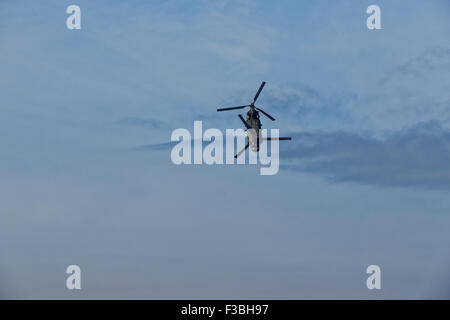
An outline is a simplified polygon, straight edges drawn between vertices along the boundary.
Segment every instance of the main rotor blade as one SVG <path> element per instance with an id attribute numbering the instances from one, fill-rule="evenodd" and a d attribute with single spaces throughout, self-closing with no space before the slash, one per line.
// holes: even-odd
<path id="1" fill-rule="evenodd" d="M 243 105 L 245 106 L 238 106 L 234 107 L 222 108 L 217 109 L 218 112 L 223 111 L 234 110 L 238 109 L 242 109 L 246 107 L 248 107 L 248 105 Z"/>
<path id="2" fill-rule="evenodd" d="M 275 121 L 275 118 L 274 118 L 267 113 L 261 109 L 259 108 L 255 108 L 264 114 L 266 116 L 273 121 Z"/>
<path id="3" fill-rule="evenodd" d="M 236 159 L 249 147 L 249 143 L 247 142 L 246 146 L 243 148 L 245 149 L 243 149 L 234 156 Z"/>
<path id="4" fill-rule="evenodd" d="M 265 82 L 263 81 L 258 90 L 254 98 L 253 103 L 254 104 L 259 96 L 265 84 Z"/>
<path id="5" fill-rule="evenodd" d="M 280 141 L 285 140 L 292 140 L 292 138 L 290 137 L 281 137 L 277 138 L 267 137 L 269 138 L 264 138 L 264 140 L 271 141 L 276 140 Z"/>
<path id="6" fill-rule="evenodd" d="M 247 122 L 246 122 L 242 116 L 243 115 L 238 114 L 240 115 L 238 115 L 241 120 L 244 124 L 246 128 L 247 129 L 251 128 L 250 127 Z"/>

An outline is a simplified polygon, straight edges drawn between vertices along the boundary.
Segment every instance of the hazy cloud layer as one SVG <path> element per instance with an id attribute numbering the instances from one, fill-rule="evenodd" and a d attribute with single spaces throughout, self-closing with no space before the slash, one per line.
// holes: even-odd
<path id="1" fill-rule="evenodd" d="M 356 134 L 343 132 L 325 133 L 294 133 L 292 143 L 281 146 L 282 164 L 284 168 L 308 172 L 321 175 L 332 181 L 339 182 L 355 182 L 374 185 L 393 186 L 443 188 L 450 188 L 450 131 L 442 127 L 441 123 L 437 121 L 420 123 L 412 127 L 395 133 L 383 140 L 363 136 Z"/>

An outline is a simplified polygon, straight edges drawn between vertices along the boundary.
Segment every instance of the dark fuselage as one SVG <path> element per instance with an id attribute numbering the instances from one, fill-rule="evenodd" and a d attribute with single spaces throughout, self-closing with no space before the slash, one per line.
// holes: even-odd
<path id="1" fill-rule="evenodd" d="M 247 113 L 247 117 L 246 121 L 247 123 L 250 127 L 246 132 L 249 140 L 249 144 L 251 148 L 252 151 L 257 152 L 259 151 L 259 147 L 260 135 L 261 124 L 258 111 L 252 106 L 251 106 L 249 111 Z"/>

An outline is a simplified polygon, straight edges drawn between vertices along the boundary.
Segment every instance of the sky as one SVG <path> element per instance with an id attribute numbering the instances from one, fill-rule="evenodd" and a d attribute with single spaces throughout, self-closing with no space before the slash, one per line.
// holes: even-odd
<path id="1" fill-rule="evenodd" d="M 254 1 L 250 0 L 132 1 L 0 0 L 0 142 L 3 151 L 0 155 L 0 298 L 51 299 L 389 299 L 446 299 L 450 297 L 449 255 L 450 125 L 450 2 L 446 0 L 424 1 Z M 264 117 L 264 128 L 280 128 L 280 134 L 293 136 L 293 141 L 280 144 L 280 172 L 273 176 L 260 176 L 258 166 L 174 165 L 170 159 L 170 135 L 175 128 L 193 129 L 193 120 L 202 120 L 205 128 L 241 128 L 237 113 L 216 113 L 217 107 L 249 104 L 262 80 L 267 82 L 257 105 L 278 119 L 272 123 Z M 82 290 L 66 290 L 66 268 L 73 263 L 82 267 Z M 382 30 L 368 30 L 366 8 L 373 3 L 381 6 Z M 66 8 L 73 3 L 81 7 L 81 30 L 66 29 Z M 366 267 L 373 264 L 381 266 L 381 290 L 366 289 Z"/>

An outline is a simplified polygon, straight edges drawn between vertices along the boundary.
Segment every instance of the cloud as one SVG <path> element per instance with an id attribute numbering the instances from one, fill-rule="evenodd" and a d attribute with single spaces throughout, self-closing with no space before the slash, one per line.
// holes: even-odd
<path id="1" fill-rule="evenodd" d="M 390 135 L 387 139 L 381 140 L 352 133 L 341 132 L 327 133 L 295 133 L 291 144 L 281 145 L 281 160 L 282 168 L 311 173 L 320 175 L 333 182 L 355 182 L 363 184 L 388 186 L 439 188 L 450 188 L 450 131 L 444 128 L 439 121 L 430 121 L 420 123 Z"/>
<path id="2" fill-rule="evenodd" d="M 438 189 L 450 189 L 450 130 L 444 127 L 442 122 L 436 121 L 422 122 L 391 134 L 386 139 L 380 139 L 355 133 L 341 131 L 329 132 L 296 132 L 289 134 L 294 138 L 290 142 L 280 144 L 280 168 L 290 170 L 309 173 L 321 176 L 331 182 L 353 182 L 368 185 L 399 187 L 412 187 Z M 138 146 L 131 149 L 138 151 L 160 151 L 169 152 L 178 141 Z M 210 142 L 203 142 L 204 147 Z"/>
<path id="3" fill-rule="evenodd" d="M 148 144 L 136 146 L 131 148 L 131 150 L 138 151 L 168 151 L 181 142 L 179 141 L 171 141 L 169 142 L 165 142 L 152 144 Z M 201 139 L 190 139 L 189 141 L 191 146 L 191 150 L 194 150 L 195 145 L 194 144 L 195 142 L 199 143 L 202 147 L 203 148 L 207 145 L 211 143 L 211 141 L 209 141 Z M 223 136 L 222 138 L 224 148 L 225 148 L 225 144 L 227 138 L 228 139 L 232 136 Z M 238 142 L 236 137 L 232 137 L 234 140 L 235 151 L 236 151 L 236 147 Z"/>
<path id="4" fill-rule="evenodd" d="M 410 60 L 404 64 L 399 67 L 399 71 L 404 75 L 425 76 L 430 72 L 450 72 L 450 48 L 446 47 L 439 46 L 435 46 L 428 49 L 420 55 Z"/>
<path id="5" fill-rule="evenodd" d="M 365 73 L 360 73 L 357 77 L 361 84 L 352 88 L 346 88 L 344 84 L 340 90 L 329 90 L 325 87 L 316 87 L 310 84 L 295 83 L 288 85 L 283 85 L 276 83 L 268 83 L 258 102 L 259 106 L 275 116 L 281 128 L 295 131 L 300 129 L 307 130 L 321 130 L 330 132 L 340 130 L 363 132 L 367 131 L 381 134 L 385 131 L 397 131 L 404 127 L 410 126 L 422 121 L 431 121 L 437 119 L 450 119 L 450 47 L 442 46 L 430 46 L 418 54 L 406 59 L 399 63 L 390 71 L 384 70 L 380 71 L 381 77 L 376 76 L 370 77 Z M 242 99 L 230 99 L 236 103 L 242 103 Z"/>
<path id="6" fill-rule="evenodd" d="M 168 127 L 168 124 L 162 121 L 155 119 L 149 119 L 151 118 L 146 119 L 134 117 L 129 117 L 119 120 L 118 123 L 120 124 L 132 126 L 142 127 L 146 127 L 152 129 L 163 129 Z"/>
<path id="7" fill-rule="evenodd" d="M 163 142 L 165 143 L 150 144 L 133 147 L 132 150 L 141 151 L 165 151 L 170 150 L 179 142 Z"/>
<path id="8" fill-rule="evenodd" d="M 360 92 L 360 99 L 355 107 L 355 112 L 360 114 L 361 119 L 370 119 L 370 125 L 378 129 L 395 130 L 422 121 L 431 121 L 437 119 L 450 119 L 450 48 L 442 46 L 432 46 L 402 63 L 386 74 L 381 80 L 367 88 L 365 92 Z"/>
<path id="9" fill-rule="evenodd" d="M 298 84 L 294 86 L 283 87 L 275 84 L 269 87 L 267 91 L 260 101 L 265 105 L 261 107 L 284 122 L 280 125 L 285 129 L 293 129 L 306 128 L 310 130 L 314 129 L 325 128 L 330 131 L 352 126 L 353 118 L 351 110 L 347 110 L 346 106 L 352 103 L 357 99 L 357 95 L 353 92 L 334 94 L 330 94 L 307 85 L 302 84 Z"/>

